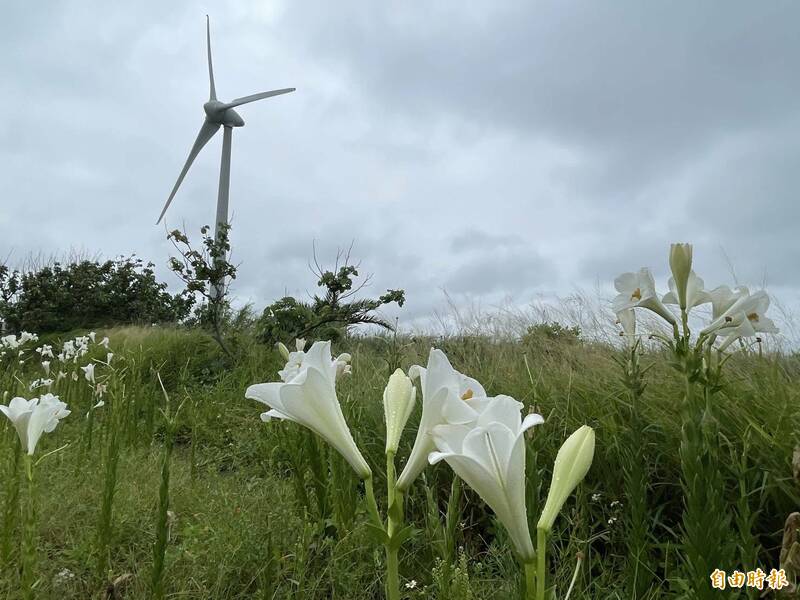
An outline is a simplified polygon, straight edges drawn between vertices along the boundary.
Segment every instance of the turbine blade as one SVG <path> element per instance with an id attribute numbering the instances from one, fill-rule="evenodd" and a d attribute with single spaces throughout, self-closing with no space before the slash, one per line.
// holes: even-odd
<path id="1" fill-rule="evenodd" d="M 207 19 L 207 44 L 208 64 L 210 84 L 210 95 L 209 100 L 212 101 L 217 99 L 214 78 L 212 62 L 212 58 L 210 38 L 210 20 L 208 15 L 206 15 Z"/>
<path id="2" fill-rule="evenodd" d="M 292 92 L 296 90 L 296 88 L 284 88 L 255 94 L 235 99 L 230 102 L 225 104 L 225 108 L 230 108 L 262 99 Z"/>
<path id="3" fill-rule="evenodd" d="M 159 224 L 172 201 L 178 189 L 194 160 L 201 150 L 214 135 L 220 127 L 221 124 L 205 122 L 201 128 L 182 170 L 162 210 L 157 222 Z"/>

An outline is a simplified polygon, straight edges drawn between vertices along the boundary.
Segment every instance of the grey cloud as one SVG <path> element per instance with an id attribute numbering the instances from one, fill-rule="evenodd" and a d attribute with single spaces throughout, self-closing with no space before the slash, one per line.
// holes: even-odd
<path id="1" fill-rule="evenodd" d="M 456 268 L 445 281 L 444 288 L 455 293 L 489 294 L 500 291 L 510 294 L 533 290 L 551 282 L 554 275 L 551 265 L 535 254 L 488 251 L 473 260 Z"/>
<path id="2" fill-rule="evenodd" d="M 466 251 L 481 251 L 520 245 L 523 241 L 517 236 L 512 236 L 492 234 L 478 230 L 471 229 L 456 234 L 451 237 L 450 249 L 455 252 Z"/>
<path id="3" fill-rule="evenodd" d="M 211 16 L 217 86 L 223 98 L 292 85 L 298 92 L 242 109 L 247 126 L 234 134 L 232 196 L 234 260 L 242 264 L 233 291 L 260 307 L 284 294 L 313 292 L 315 281 L 307 266 L 315 240 L 324 264 L 352 240 L 365 271 L 376 273 L 370 293 L 397 286 L 408 290 L 403 319 L 420 319 L 442 301 L 442 291 L 525 300 L 544 289 L 559 292 L 610 281 L 620 272 L 649 264 L 663 282 L 668 243 L 695 241 L 698 271 L 711 283 L 728 281 L 727 253 L 743 281 L 772 281 L 792 305 L 800 288 L 796 235 L 800 115 L 800 83 L 792 59 L 800 50 L 796 29 L 800 5 L 785 0 L 756 4 L 750 2 L 645 4 L 631 0 L 614 3 L 445 2 L 434 5 L 310 1 L 238 2 Z M 189 2 L 114 4 L 68 0 L 45 8 L 19 4 L 6 7 L 0 29 L 0 68 L 4 74 L 4 99 L 15 112 L 0 122 L 0 257 L 81 247 L 111 256 L 136 252 L 160 265 L 163 278 L 170 245 L 154 222 L 202 121 L 202 104 L 208 93 L 204 49 L 204 12 Z M 169 227 L 184 226 L 193 234 L 214 217 L 220 144 L 218 137 L 200 154 L 167 216 Z"/>

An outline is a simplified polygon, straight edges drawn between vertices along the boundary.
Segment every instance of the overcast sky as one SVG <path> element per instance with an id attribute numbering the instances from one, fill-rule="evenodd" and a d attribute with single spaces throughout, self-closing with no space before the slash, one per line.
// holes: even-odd
<path id="1" fill-rule="evenodd" d="M 74 246 L 109 257 L 133 252 L 158 264 L 165 279 L 177 283 L 164 267 L 172 248 L 155 222 L 201 124 L 208 94 L 204 13 L 210 12 L 217 92 L 222 101 L 273 88 L 296 87 L 297 92 L 240 107 L 247 126 L 234 131 L 231 193 L 233 258 L 242 265 L 233 293 L 262 307 L 280 296 L 315 291 L 315 280 L 307 266 L 315 241 L 320 263 L 331 264 L 337 249 L 352 243 L 365 272 L 374 272 L 372 291 L 405 287 L 409 301 L 400 318 L 410 323 L 444 305 L 444 289 L 459 302 L 479 301 L 487 307 L 508 298 L 521 305 L 539 297 L 599 288 L 611 294 L 611 280 L 620 272 L 650 265 L 665 289 L 669 241 L 693 241 L 696 269 L 709 286 L 732 282 L 731 264 L 740 283 L 767 287 L 786 305 L 800 308 L 800 204 L 800 77 L 798 73 L 800 4 L 794 1 L 746 2 L 339 2 L 277 1 L 112 3 L 67 1 L 55 3 L 10 3 L 0 22 L 0 75 L 4 116 L 0 124 L 0 255 L 16 263 L 30 253 L 59 253 Z M 190 233 L 213 222 L 222 135 L 216 135 L 196 161 L 166 216 L 169 227 L 185 225 Z"/>

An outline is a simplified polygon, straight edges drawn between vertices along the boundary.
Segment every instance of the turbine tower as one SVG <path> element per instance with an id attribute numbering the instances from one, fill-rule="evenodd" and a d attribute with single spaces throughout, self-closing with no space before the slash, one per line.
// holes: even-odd
<path id="1" fill-rule="evenodd" d="M 210 22 L 207 14 L 207 47 L 210 90 L 209 99 L 203 106 L 205 113 L 205 120 L 190 151 L 187 159 L 163 208 L 157 222 L 159 224 L 175 196 L 178 189 L 195 159 L 201 150 L 222 126 L 223 130 L 223 142 L 216 215 L 215 237 L 219 238 L 221 226 L 228 223 L 228 214 L 232 132 L 234 127 L 242 127 L 245 121 L 233 108 L 238 106 L 274 96 L 293 92 L 297 88 L 287 88 L 258 93 L 238 98 L 226 103 L 217 99 L 212 61 L 210 37 Z M 211 292 L 216 297 L 222 296 L 224 282 Z"/>

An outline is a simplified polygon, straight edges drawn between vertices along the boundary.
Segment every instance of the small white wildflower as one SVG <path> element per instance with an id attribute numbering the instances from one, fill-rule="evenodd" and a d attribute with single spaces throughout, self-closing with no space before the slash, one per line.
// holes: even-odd
<path id="1" fill-rule="evenodd" d="M 618 518 L 616 517 L 610 517 L 608 520 L 608 525 L 611 526 L 612 526 L 617 522 Z"/>
<path id="2" fill-rule="evenodd" d="M 415 580 L 413 579 L 411 580 L 405 584 L 405 588 L 411 590 L 411 589 L 415 589 L 419 583 Z"/>
<path id="3" fill-rule="evenodd" d="M 594 502 L 596 502 L 600 500 L 602 495 L 601 493 L 594 493 L 593 495 L 592 493 L 591 500 Z"/>
<path id="4" fill-rule="evenodd" d="M 42 361 L 42 363 L 41 363 L 46 375 L 49 376 L 50 372 L 50 361 Z"/>
<path id="5" fill-rule="evenodd" d="M 63 585 L 67 583 L 75 578 L 75 574 L 68 569 L 64 568 L 56 574 L 53 578 L 53 583 L 57 586 Z"/>
<path id="6" fill-rule="evenodd" d="M 114 355 L 114 354 L 110 352 L 108 353 L 107 354 L 107 358 L 106 363 L 109 364 L 110 364 L 111 361 Z"/>

